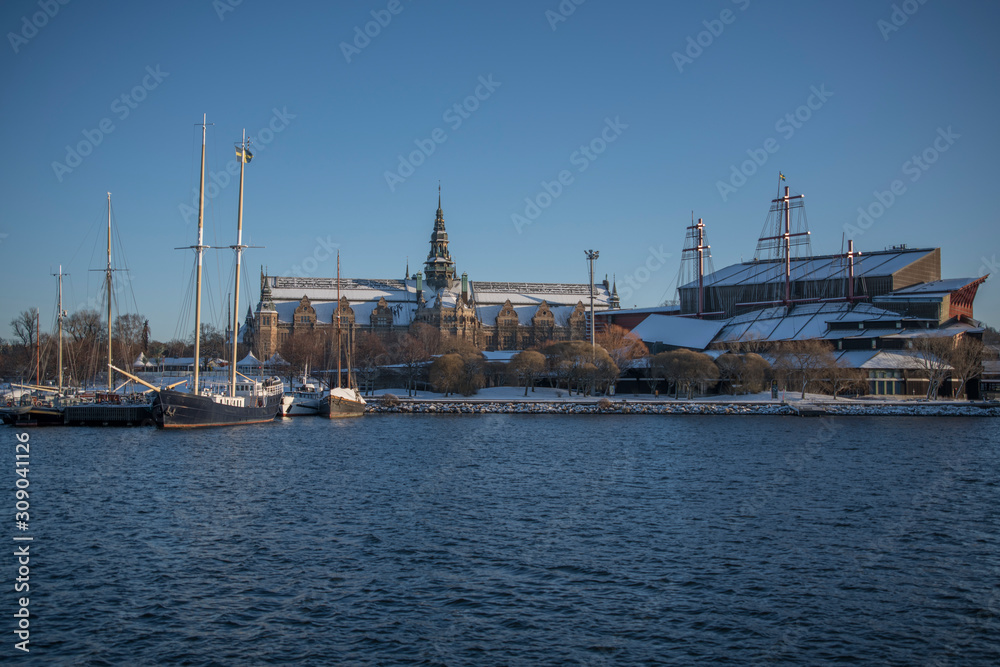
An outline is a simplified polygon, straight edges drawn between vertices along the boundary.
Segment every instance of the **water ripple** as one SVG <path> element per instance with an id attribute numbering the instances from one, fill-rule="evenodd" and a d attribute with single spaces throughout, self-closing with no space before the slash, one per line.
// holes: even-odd
<path id="1" fill-rule="evenodd" d="M 33 579 L 32 657 L 49 664 L 421 664 L 425 665 L 694 663 L 811 665 L 832 662 L 903 665 L 1000 664 L 1000 457 L 995 419 L 847 418 L 836 421 L 835 438 L 807 419 L 484 415 L 479 417 L 386 415 L 339 423 L 310 420 L 184 434 L 149 430 L 55 429 L 33 431 Z"/>

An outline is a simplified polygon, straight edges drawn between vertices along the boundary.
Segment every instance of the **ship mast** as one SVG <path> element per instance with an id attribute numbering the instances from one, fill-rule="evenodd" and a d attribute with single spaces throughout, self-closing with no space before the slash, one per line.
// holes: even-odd
<path id="1" fill-rule="evenodd" d="M 202 264 L 203 251 L 206 246 L 203 245 L 204 188 L 205 172 L 205 147 L 207 120 L 207 114 L 203 114 L 202 128 L 203 132 L 202 141 L 200 179 L 199 192 L 198 227 L 197 244 L 194 248 L 196 252 L 196 300 L 195 323 L 194 370 L 194 393 L 199 394 L 200 331 L 201 317 L 201 298 Z"/>
<path id="2" fill-rule="evenodd" d="M 62 305 L 62 277 L 69 274 L 63 274 L 61 265 L 59 265 L 59 274 L 51 274 L 58 276 L 58 371 L 58 388 L 61 396 L 63 385 L 63 323 L 64 311 Z"/>
<path id="3" fill-rule="evenodd" d="M 112 276 L 111 253 L 111 193 L 107 192 L 108 206 L 108 223 L 107 246 L 106 290 L 107 308 L 107 337 L 108 345 L 107 349 L 109 366 L 107 379 L 108 381 L 108 392 L 112 393 L 114 389 L 113 384 L 113 372 L 110 366 L 112 363 Z"/>
<path id="4" fill-rule="evenodd" d="M 338 354 L 337 359 L 337 389 L 341 388 L 341 356 L 342 352 L 341 333 L 341 320 L 342 314 L 341 310 L 340 281 L 340 255 L 338 249 L 337 260 L 337 350 Z"/>
<path id="5" fill-rule="evenodd" d="M 40 374 L 40 314 L 37 308 L 35 312 L 36 316 L 35 330 L 36 348 L 36 385 L 41 385 Z"/>
<path id="6" fill-rule="evenodd" d="M 230 398 L 235 396 L 238 335 L 239 304 L 241 260 L 242 252 L 245 247 L 242 243 L 243 188 L 244 182 L 244 166 L 248 161 L 248 143 L 244 128 L 242 139 L 237 153 L 240 160 L 240 175 L 237 238 L 236 245 L 232 247 L 236 253 L 235 282 L 232 330 L 232 350 L 229 389 Z"/>

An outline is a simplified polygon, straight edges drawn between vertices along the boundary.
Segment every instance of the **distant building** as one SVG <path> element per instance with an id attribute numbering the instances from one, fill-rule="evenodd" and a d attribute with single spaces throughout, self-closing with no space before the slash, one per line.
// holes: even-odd
<path id="1" fill-rule="evenodd" d="M 439 201 L 430 241 L 430 250 L 422 272 L 400 279 L 340 279 L 338 304 L 338 278 L 275 277 L 261 274 L 261 295 L 255 311 L 248 313 L 243 340 L 252 340 L 254 353 L 260 358 L 270 358 L 290 336 L 307 331 L 333 332 L 338 312 L 343 325 L 353 327 L 355 334 L 366 331 L 382 335 L 408 333 L 417 322 L 429 325 L 444 334 L 465 339 L 486 350 L 520 350 L 552 340 L 586 339 L 589 335 L 590 285 L 575 283 L 539 283 L 470 281 L 466 272 L 457 277 L 439 196 Z M 606 281 L 593 286 L 595 312 L 618 306 L 617 291 Z"/>
<path id="2" fill-rule="evenodd" d="M 681 348 L 716 352 L 732 348 L 765 350 L 770 343 L 808 339 L 828 340 L 841 364 L 867 371 L 871 394 L 924 394 L 928 388 L 912 341 L 922 337 L 947 336 L 957 341 L 963 337 L 982 338 L 984 328 L 974 319 L 973 304 L 978 289 L 988 277 L 942 279 L 940 248 L 911 249 L 904 245 L 881 251 L 855 252 L 851 241 L 845 254 L 791 256 L 795 244 L 808 245 L 809 230 L 791 225 L 791 212 L 801 207 L 801 195 L 791 196 L 787 187 L 784 196 L 775 199 L 753 260 L 706 272 L 710 259 L 703 221 L 690 225 L 682 258 L 694 265 L 693 278 L 679 286 L 679 306 L 605 311 L 596 316 L 598 328 L 614 323 L 635 333 L 653 353 Z M 996 380 L 990 375 L 983 384 L 994 388 Z M 972 382 L 970 391 L 976 392 L 979 382 Z"/>

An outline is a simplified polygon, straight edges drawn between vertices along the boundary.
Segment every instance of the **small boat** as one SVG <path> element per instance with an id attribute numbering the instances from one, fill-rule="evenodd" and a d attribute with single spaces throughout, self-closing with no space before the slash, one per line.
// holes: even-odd
<path id="1" fill-rule="evenodd" d="M 25 426 L 60 425 L 64 423 L 63 411 L 57 399 L 36 390 L 30 393 L 21 393 L 16 399 L 12 393 L 0 408 L 0 421 L 16 427 Z"/>
<path id="2" fill-rule="evenodd" d="M 236 318 L 239 311 L 240 266 L 242 251 L 246 246 L 242 244 L 243 180 L 245 164 L 250 162 L 252 155 L 245 135 L 235 151 L 240 161 L 240 187 L 236 246 L 232 246 L 236 253 L 235 285 L 230 373 L 228 381 L 217 386 L 201 386 L 199 380 L 202 256 L 204 248 L 203 237 L 205 163 L 205 138 L 206 122 L 203 118 L 203 129 L 197 245 L 192 247 L 196 252 L 195 364 L 192 383 L 188 391 L 158 388 L 152 405 L 153 417 L 158 428 L 192 428 L 249 424 L 273 421 L 281 409 L 283 402 L 283 384 L 280 378 L 253 379 L 238 373 L 236 369 L 239 323 Z"/>
<path id="3" fill-rule="evenodd" d="M 299 386 L 290 392 L 285 394 L 285 399 L 282 409 L 282 416 L 315 416 L 319 414 L 320 403 L 324 396 L 324 392 L 308 378 L 308 370 L 300 379 Z"/>
<path id="4" fill-rule="evenodd" d="M 364 414 L 366 405 L 365 401 L 354 384 L 351 369 L 351 350 L 354 336 L 349 336 L 349 341 L 347 355 L 347 387 L 341 387 L 342 314 L 340 308 L 340 257 L 338 251 L 337 266 L 337 309 L 335 313 L 337 320 L 337 386 L 332 388 L 322 397 L 319 408 L 319 415 L 331 419 L 345 417 L 360 416 Z"/>

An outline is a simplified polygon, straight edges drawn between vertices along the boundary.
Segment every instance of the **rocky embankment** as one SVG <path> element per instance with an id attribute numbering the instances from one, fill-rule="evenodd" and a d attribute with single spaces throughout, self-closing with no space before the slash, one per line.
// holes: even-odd
<path id="1" fill-rule="evenodd" d="M 823 403 L 811 404 L 761 403 L 720 403 L 678 402 L 665 403 L 612 401 L 609 405 L 600 403 L 493 401 L 417 401 L 407 400 L 393 406 L 377 402 L 369 403 L 367 411 L 371 413 L 446 414 L 624 414 L 657 415 L 802 415 L 817 416 L 827 415 L 840 416 L 929 416 L 1000 417 L 1000 405 L 940 403 L 896 404 Z"/>

